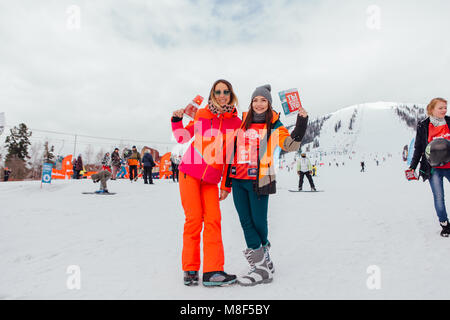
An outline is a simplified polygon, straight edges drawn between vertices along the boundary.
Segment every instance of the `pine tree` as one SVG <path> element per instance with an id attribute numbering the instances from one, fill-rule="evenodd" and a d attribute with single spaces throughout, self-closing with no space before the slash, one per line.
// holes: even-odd
<path id="1" fill-rule="evenodd" d="M 6 137 L 5 143 L 7 150 L 7 154 L 5 160 L 7 163 L 12 160 L 15 159 L 21 160 L 25 163 L 26 160 L 30 158 L 28 151 L 28 147 L 32 144 L 29 140 L 32 134 L 24 123 L 20 123 L 18 128 L 16 126 L 10 130 L 10 135 Z"/>
<path id="2" fill-rule="evenodd" d="M 47 140 L 44 145 L 44 154 L 43 156 L 45 163 L 54 163 L 55 155 L 53 154 L 54 150 L 54 146 L 52 144 L 51 148 L 49 148 L 49 144 Z"/>

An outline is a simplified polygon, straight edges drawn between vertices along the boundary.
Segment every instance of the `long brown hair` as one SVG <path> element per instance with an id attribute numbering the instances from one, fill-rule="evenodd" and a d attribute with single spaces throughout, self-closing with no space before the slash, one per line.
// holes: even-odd
<path id="1" fill-rule="evenodd" d="M 250 102 L 249 110 L 247 114 L 246 118 L 242 126 L 243 130 L 248 130 L 251 125 L 253 120 L 253 116 L 254 112 L 252 106 L 253 101 Z M 273 117 L 272 106 L 270 102 L 268 101 L 269 106 L 266 112 L 266 117 L 265 121 L 267 129 L 270 130 L 272 122 Z"/>
<path id="2" fill-rule="evenodd" d="M 221 107 L 217 101 L 214 94 L 215 88 L 217 84 L 221 83 L 225 84 L 230 92 L 230 105 L 237 107 L 238 107 L 238 100 L 236 95 L 230 82 L 226 80 L 222 79 L 218 79 L 220 80 L 215 81 L 210 91 L 208 102 L 210 101 L 213 104 L 217 107 Z"/>

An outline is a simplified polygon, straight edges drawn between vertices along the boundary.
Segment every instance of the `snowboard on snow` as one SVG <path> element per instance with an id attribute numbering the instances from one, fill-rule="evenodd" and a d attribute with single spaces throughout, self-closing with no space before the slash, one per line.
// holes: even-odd
<path id="1" fill-rule="evenodd" d="M 90 194 L 105 195 L 114 195 L 117 193 L 111 192 L 104 193 L 90 192 L 82 192 L 82 194 Z"/>
<path id="2" fill-rule="evenodd" d="M 307 192 L 311 193 L 320 192 L 324 192 L 324 190 L 318 190 L 314 191 L 310 190 L 300 190 L 302 191 L 296 190 L 287 190 L 290 192 Z"/>

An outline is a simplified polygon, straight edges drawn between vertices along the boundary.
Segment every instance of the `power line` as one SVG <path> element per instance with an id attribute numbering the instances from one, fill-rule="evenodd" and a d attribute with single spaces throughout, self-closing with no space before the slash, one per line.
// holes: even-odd
<path id="1" fill-rule="evenodd" d="M 137 142 L 151 144 L 162 144 L 167 145 L 172 144 L 176 144 L 176 142 L 166 142 L 160 141 L 142 140 L 133 139 L 121 138 L 117 138 L 101 137 L 97 136 L 83 135 L 72 133 L 54 131 L 28 128 L 32 131 L 56 134 L 65 135 L 76 136 L 81 137 L 98 139 L 103 140 L 120 141 L 133 142 Z M 12 128 L 14 127 L 7 125 L 4 127 Z"/>

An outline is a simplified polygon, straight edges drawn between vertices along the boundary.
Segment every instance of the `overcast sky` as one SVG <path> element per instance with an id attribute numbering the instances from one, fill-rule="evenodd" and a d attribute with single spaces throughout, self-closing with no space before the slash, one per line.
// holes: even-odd
<path id="1" fill-rule="evenodd" d="M 304 106 L 314 118 L 350 105 L 367 102 L 390 101 L 426 103 L 435 96 L 450 98 L 450 1 L 368 1 L 362 0 L 330 1 L 226 1 L 186 0 L 48 1 L 14 1 L 0 0 L 0 112 L 5 111 L 7 125 L 16 125 L 22 122 L 33 128 L 107 137 L 130 138 L 148 141 L 171 141 L 170 117 L 173 110 L 183 107 L 198 93 L 206 98 L 215 79 L 224 78 L 232 83 L 239 99 L 241 112 L 247 109 L 252 92 L 256 86 L 271 83 L 275 109 L 281 110 L 277 93 L 283 89 L 298 88 Z"/>

